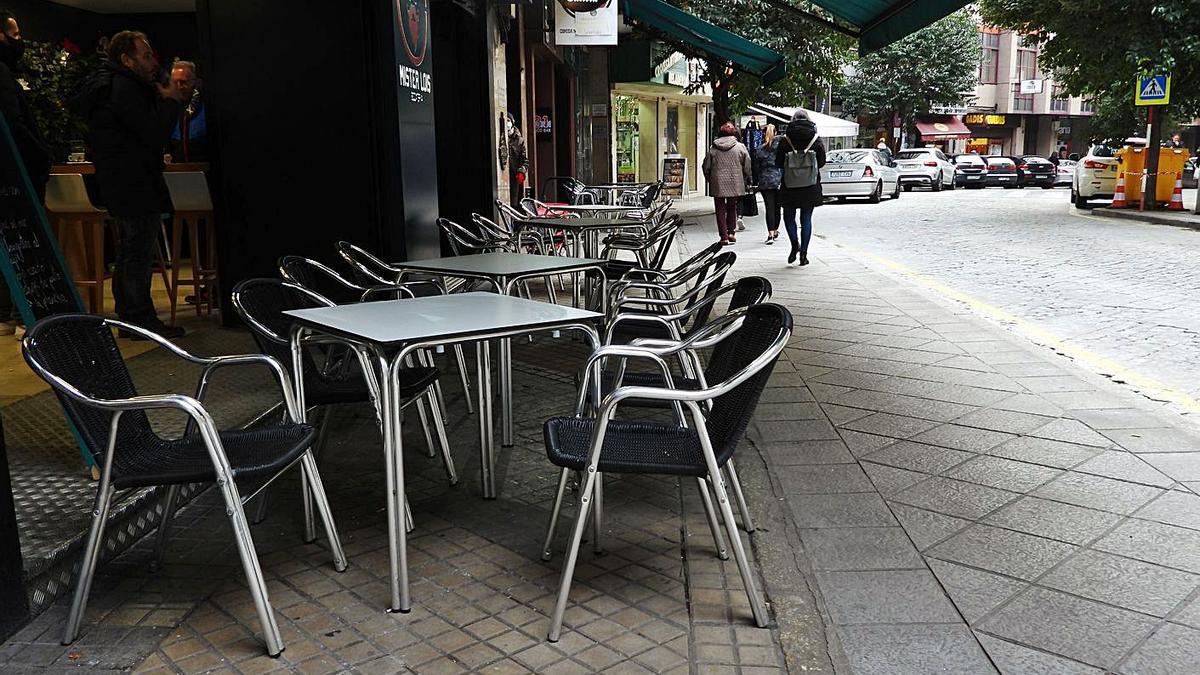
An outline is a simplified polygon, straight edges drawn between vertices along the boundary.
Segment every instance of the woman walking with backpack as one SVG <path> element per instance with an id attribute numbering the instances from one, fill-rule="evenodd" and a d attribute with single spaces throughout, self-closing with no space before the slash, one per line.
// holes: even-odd
<path id="1" fill-rule="evenodd" d="M 735 232 L 737 225 L 737 205 L 739 198 L 747 194 L 747 185 L 752 177 L 751 157 L 748 150 L 738 139 L 738 128 L 731 122 L 725 122 L 719 129 L 718 134 L 703 162 L 702 168 L 715 202 L 717 223 L 722 243 L 731 244 L 736 242 Z"/>
<path id="2" fill-rule="evenodd" d="M 779 202 L 783 209 L 783 219 L 792 245 L 787 264 L 795 263 L 798 256 L 802 266 L 809 263 L 807 253 L 812 231 L 812 217 L 814 209 L 824 203 L 819 170 L 826 162 L 826 151 L 818 135 L 817 128 L 803 109 L 797 109 L 786 128 L 783 141 L 778 144 L 775 164 L 783 173 L 779 194 Z M 800 213 L 800 231 L 798 235 L 796 217 L 798 209 Z"/>

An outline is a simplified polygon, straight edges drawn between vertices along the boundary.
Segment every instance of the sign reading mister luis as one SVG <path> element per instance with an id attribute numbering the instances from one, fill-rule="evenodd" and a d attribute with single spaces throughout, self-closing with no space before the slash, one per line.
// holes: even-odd
<path id="1" fill-rule="evenodd" d="M 430 42 L 429 0 L 394 0 L 398 42 L 405 59 L 398 63 L 398 83 L 400 87 L 409 90 L 409 101 L 413 103 L 424 103 L 432 92 L 432 76 L 425 64 Z"/>

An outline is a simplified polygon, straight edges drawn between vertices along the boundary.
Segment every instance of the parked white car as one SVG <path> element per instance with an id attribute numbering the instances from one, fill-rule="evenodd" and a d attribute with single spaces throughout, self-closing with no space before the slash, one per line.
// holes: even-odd
<path id="1" fill-rule="evenodd" d="M 909 191 L 915 186 L 925 186 L 936 192 L 944 188 L 954 189 L 955 166 L 943 152 L 936 148 L 910 148 L 901 150 L 896 155 L 896 161 L 901 183 L 905 191 Z"/>
<path id="2" fill-rule="evenodd" d="M 823 192 L 826 197 L 834 197 L 841 201 L 849 197 L 858 197 L 867 198 L 870 203 L 878 203 L 885 194 L 894 199 L 898 198 L 900 193 L 900 184 L 896 167 L 882 153 L 874 149 L 841 149 L 828 152 L 826 165 L 821 169 L 821 179 Z"/>
<path id="3" fill-rule="evenodd" d="M 1062 185 L 1072 185 L 1075 173 L 1075 169 L 1077 162 L 1067 159 L 1060 159 L 1057 168 L 1055 182 L 1055 186 Z"/>
<path id="4" fill-rule="evenodd" d="M 1116 148 L 1110 145 L 1098 144 L 1090 147 L 1086 155 L 1079 160 L 1075 167 L 1071 193 L 1072 202 L 1079 209 L 1089 208 L 1089 199 L 1111 199 L 1114 195 L 1118 174 Z"/>

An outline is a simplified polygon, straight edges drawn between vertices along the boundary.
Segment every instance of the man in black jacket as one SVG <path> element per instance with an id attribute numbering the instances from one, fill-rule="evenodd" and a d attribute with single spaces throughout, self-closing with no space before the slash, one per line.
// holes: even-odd
<path id="1" fill-rule="evenodd" d="M 171 127 L 178 114 L 180 93 L 157 82 L 159 66 L 146 36 L 140 32 L 122 31 L 111 38 L 108 50 L 109 60 L 84 85 L 80 93 L 71 103 L 73 108 L 88 119 L 90 144 L 102 199 L 118 227 L 121 237 L 113 283 L 117 315 L 123 320 L 147 328 L 167 337 L 180 337 L 183 333 L 183 328 L 165 325 L 158 317 L 151 296 L 152 267 L 163 215 L 172 211 L 170 196 L 163 175 L 163 152 L 168 143 Z"/>
<path id="2" fill-rule="evenodd" d="M 43 203 L 50 170 L 50 156 L 48 148 L 31 111 L 25 90 L 17 80 L 15 74 L 24 49 L 20 28 L 14 14 L 0 8 L 0 110 L 7 123 L 39 201 Z M 15 332 L 17 320 L 10 292 L 4 279 L 0 276 L 0 335 L 10 335 Z"/>

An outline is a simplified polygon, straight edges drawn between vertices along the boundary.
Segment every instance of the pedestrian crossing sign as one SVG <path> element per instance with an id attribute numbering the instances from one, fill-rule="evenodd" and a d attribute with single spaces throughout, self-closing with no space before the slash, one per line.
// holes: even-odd
<path id="1" fill-rule="evenodd" d="M 1138 78 L 1135 94 L 1135 105 L 1141 106 L 1158 105 L 1165 105 L 1169 103 L 1171 81 L 1169 73 Z"/>

